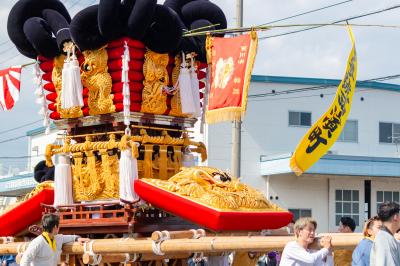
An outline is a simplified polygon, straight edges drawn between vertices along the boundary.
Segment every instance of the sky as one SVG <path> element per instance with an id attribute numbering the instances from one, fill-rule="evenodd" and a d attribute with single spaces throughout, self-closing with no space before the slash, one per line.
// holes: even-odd
<path id="1" fill-rule="evenodd" d="M 253 74 L 283 76 L 341 79 L 344 73 L 347 56 L 352 47 L 345 27 L 329 26 L 299 33 L 276 37 L 268 38 L 270 36 L 294 30 L 299 28 L 273 29 L 259 33 L 260 40 Z M 5 173 L 10 166 L 25 169 L 26 159 L 16 159 L 8 160 L 1 158 L 5 156 L 24 156 L 28 154 L 28 138 L 24 137 L 18 140 L 1 143 L 2 141 L 25 135 L 26 131 L 42 126 L 41 122 L 7 133 L 1 132 L 42 119 L 38 114 L 39 107 L 35 102 L 32 67 L 25 67 L 22 72 L 22 79 L 20 99 L 11 111 L 0 111 L 0 175 Z M 392 75 L 400 74 L 400 63 L 398 50 L 400 46 L 400 29 L 376 27 L 353 27 L 358 57 L 358 80 L 363 80 Z M 344 1 L 345 0 L 243 0 L 243 26 L 254 26 Z M 276 23 L 275 25 L 328 23 L 339 20 L 400 4 L 400 1 L 386 0 L 354 0 L 347 3 L 311 14 L 306 15 Z M 6 68 L 12 65 L 30 63 L 32 60 L 19 54 L 15 47 L 9 40 L 6 29 L 8 13 L 17 0 L 1 0 L 0 5 L 0 69 Z M 389 25 L 399 25 L 400 8 L 350 21 L 350 23 Z M 213 2 L 222 8 L 228 20 L 228 27 L 236 27 L 236 0 L 214 0 Z M 62 0 L 72 16 L 84 7 L 99 2 L 95 0 Z M 385 82 L 400 84 L 400 79 L 393 79 Z"/>

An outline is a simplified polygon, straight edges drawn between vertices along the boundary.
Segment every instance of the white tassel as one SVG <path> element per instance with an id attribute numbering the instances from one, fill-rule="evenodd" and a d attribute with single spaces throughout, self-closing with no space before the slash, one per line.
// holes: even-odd
<path id="1" fill-rule="evenodd" d="M 82 94 L 83 88 L 80 75 L 80 70 L 78 61 L 75 55 L 74 49 L 73 49 L 71 57 L 68 52 L 68 56 L 64 63 L 62 74 L 62 81 L 61 102 L 62 108 L 71 108 L 77 106 L 84 106 L 83 100 L 83 96 Z"/>
<path id="2" fill-rule="evenodd" d="M 195 109 L 195 105 L 191 87 L 192 85 L 190 74 L 190 70 L 186 67 L 185 55 L 183 53 L 182 57 L 182 61 L 179 76 L 179 81 L 178 79 L 180 92 L 181 102 L 182 112 L 186 114 L 195 114 L 196 110 Z"/>
<path id="3" fill-rule="evenodd" d="M 192 167 L 196 165 L 195 160 L 195 158 L 193 154 L 191 153 L 185 152 L 183 155 L 182 165 L 185 167 Z"/>
<path id="4" fill-rule="evenodd" d="M 50 132 L 50 126 L 47 126 L 45 130 L 45 135 L 48 135 Z"/>
<path id="5" fill-rule="evenodd" d="M 193 99 L 194 107 L 194 117 L 199 117 L 201 116 L 200 101 L 200 96 L 199 81 L 197 77 L 196 69 L 194 63 L 193 57 L 191 57 L 190 77 L 191 79 L 191 90 Z"/>
<path id="6" fill-rule="evenodd" d="M 34 92 L 35 96 L 39 97 L 43 97 L 44 93 L 43 94 L 43 89 L 41 87 L 37 87 L 39 88 L 36 88 Z"/>
<path id="7" fill-rule="evenodd" d="M 129 69 L 129 64 L 130 58 L 129 49 L 127 44 L 125 41 L 124 48 L 124 54 L 122 57 L 122 72 L 123 92 L 122 90 L 123 96 L 123 102 L 124 110 L 123 108 L 124 121 L 124 125 L 129 126 L 130 124 L 130 93 L 128 73 Z"/>
<path id="8" fill-rule="evenodd" d="M 49 121 L 47 117 L 45 117 L 45 119 L 43 121 L 43 125 L 44 127 L 48 127 L 50 125 Z"/>
<path id="9" fill-rule="evenodd" d="M 41 96 L 42 97 L 38 97 L 36 100 L 36 103 L 39 105 L 44 105 L 46 102 L 45 97 Z"/>
<path id="10" fill-rule="evenodd" d="M 45 116 L 46 115 L 46 111 L 44 107 L 42 106 L 39 111 L 38 114 L 42 116 Z"/>
<path id="11" fill-rule="evenodd" d="M 69 157 L 65 154 L 61 154 L 57 156 L 58 161 L 55 166 L 54 189 L 54 206 L 57 207 L 61 205 L 69 205 L 73 204 L 72 187 L 72 175 L 70 161 Z"/>
<path id="12" fill-rule="evenodd" d="M 134 190 L 134 181 L 138 178 L 138 174 L 137 159 L 132 157 L 132 152 L 130 148 L 125 150 L 121 150 L 121 154 L 119 164 L 119 174 L 120 178 L 119 183 L 119 187 L 120 199 L 127 201 L 132 202 L 138 199 L 138 197 Z"/>

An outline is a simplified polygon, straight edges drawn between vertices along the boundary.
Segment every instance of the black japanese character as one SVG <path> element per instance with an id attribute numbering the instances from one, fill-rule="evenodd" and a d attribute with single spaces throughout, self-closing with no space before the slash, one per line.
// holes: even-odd
<path id="1" fill-rule="evenodd" d="M 312 153 L 318 146 L 321 143 L 325 145 L 327 145 L 327 141 L 325 138 L 321 137 L 322 131 L 322 129 L 318 126 L 316 127 L 315 127 L 308 137 L 310 144 L 307 148 L 306 151 L 306 153 Z"/>

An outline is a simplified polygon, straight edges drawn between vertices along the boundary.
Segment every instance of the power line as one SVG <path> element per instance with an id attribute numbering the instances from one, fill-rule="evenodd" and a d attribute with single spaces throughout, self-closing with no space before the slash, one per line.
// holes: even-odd
<path id="1" fill-rule="evenodd" d="M 315 9 L 311 10 L 301 13 L 287 17 L 280 19 L 272 21 L 262 24 L 258 25 L 260 26 L 263 26 L 278 22 L 279 22 L 293 18 L 308 14 L 312 13 L 326 9 L 333 7 L 349 2 L 353 1 L 351 0 L 346 0 L 348 1 L 344 1 L 340 2 L 330 5 Z"/>
<path id="2" fill-rule="evenodd" d="M 326 26 L 339 23 L 364 17 L 384 12 L 399 8 L 400 6 L 400 5 L 396 5 L 382 9 L 354 16 L 332 22 L 331 23 L 323 24 L 299 30 L 292 31 L 274 35 L 262 37 L 259 38 L 259 40 L 262 40 L 277 37 L 288 35 L 292 34 L 306 31 Z"/>
<path id="3" fill-rule="evenodd" d="M 25 124 L 9 129 L 2 131 L 0 131 L 0 134 L 2 134 L 10 132 L 21 128 L 35 124 L 44 120 L 41 119 L 39 120 L 38 120 Z"/>
<path id="4" fill-rule="evenodd" d="M 21 136 L 20 136 L 4 140 L 0 141 L 0 144 L 13 141 L 23 138 L 28 137 L 25 135 Z"/>
<path id="5" fill-rule="evenodd" d="M 337 87 L 337 85 L 333 85 L 329 84 L 330 85 L 323 85 L 306 87 L 289 90 L 278 92 L 265 93 L 261 94 L 255 94 L 247 96 L 250 98 L 255 98 L 271 96 L 276 96 L 284 94 L 289 94 L 302 92 L 318 90 L 324 89 L 332 87 Z M 398 75 L 393 75 L 375 78 L 370 79 L 361 81 L 356 81 L 359 83 L 363 83 L 381 81 L 393 79 L 400 78 L 400 74 L 396 74 Z"/>
<path id="6" fill-rule="evenodd" d="M 37 157 L 45 156 L 45 154 L 41 154 L 39 155 L 34 155 L 28 156 L 30 155 L 22 156 L 7 156 L 1 157 L 0 155 L 0 159 L 27 159 Z"/>

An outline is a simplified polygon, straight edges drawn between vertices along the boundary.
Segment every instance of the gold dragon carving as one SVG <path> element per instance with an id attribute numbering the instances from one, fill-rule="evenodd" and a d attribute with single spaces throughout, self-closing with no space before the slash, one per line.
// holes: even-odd
<path id="1" fill-rule="evenodd" d="M 77 106 L 69 108 L 62 108 L 61 105 L 62 82 L 62 71 L 64 63 L 65 57 L 66 56 L 62 54 L 56 57 L 55 57 L 53 61 L 54 65 L 52 73 L 52 81 L 54 85 L 57 95 L 56 104 L 56 108 L 59 113 L 61 118 L 75 118 L 83 116 L 83 114 L 80 106 Z"/>
<path id="2" fill-rule="evenodd" d="M 167 109 L 167 95 L 162 92 L 162 88 L 168 85 L 169 81 L 168 73 L 166 68 L 168 64 L 169 60 L 169 54 L 159 54 L 149 50 L 145 53 L 145 59 L 143 67 L 143 71 L 145 79 L 143 82 L 144 86 L 142 93 L 142 101 L 141 112 L 147 113 L 158 114 L 164 114 Z"/>
<path id="3" fill-rule="evenodd" d="M 285 211 L 267 200 L 261 192 L 239 181 L 239 180 L 216 168 L 198 166 L 189 168 L 182 167 L 182 171 L 167 180 L 150 179 L 146 178 L 143 180 L 163 189 L 180 195 L 210 207 L 222 210 L 249 211 Z"/>
<path id="4" fill-rule="evenodd" d="M 105 46 L 101 48 L 96 50 L 89 50 L 81 52 L 85 58 L 83 65 L 83 69 L 81 76 L 83 85 L 89 89 L 89 95 L 88 99 L 89 113 L 91 115 L 95 115 L 111 113 L 115 112 L 115 107 L 113 103 L 113 95 L 111 94 L 112 82 L 111 76 L 108 72 L 108 68 L 107 64 L 108 56 Z"/>
<path id="5" fill-rule="evenodd" d="M 83 201 L 118 198 L 119 196 L 119 166 L 118 156 L 115 154 L 110 155 L 108 149 L 99 149 L 97 154 L 101 156 L 101 160 L 98 160 L 94 150 L 90 150 L 83 152 L 76 152 L 72 153 L 73 157 L 72 171 L 73 173 L 73 181 L 74 201 Z M 89 136 L 87 137 L 85 143 L 82 144 L 86 149 L 93 145 Z"/>

